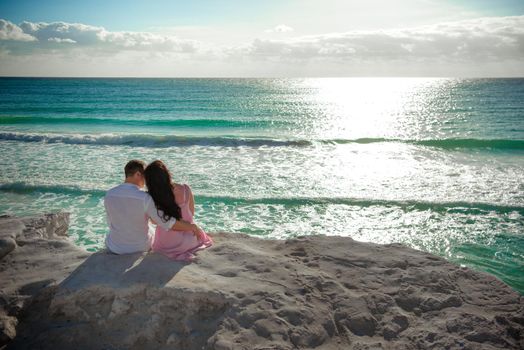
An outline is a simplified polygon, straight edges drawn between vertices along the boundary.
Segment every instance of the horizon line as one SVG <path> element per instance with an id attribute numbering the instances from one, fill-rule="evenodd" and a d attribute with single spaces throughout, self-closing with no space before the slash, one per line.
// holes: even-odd
<path id="1" fill-rule="evenodd" d="M 328 78 L 421 78 L 430 79 L 428 78 L 443 79 L 524 79 L 524 76 L 355 76 L 357 75 L 351 76 L 164 76 L 166 77 L 158 76 L 51 76 L 11 75 L 0 75 L 0 79 L 5 78 L 51 79 L 49 78 L 56 79 L 305 79 Z"/>

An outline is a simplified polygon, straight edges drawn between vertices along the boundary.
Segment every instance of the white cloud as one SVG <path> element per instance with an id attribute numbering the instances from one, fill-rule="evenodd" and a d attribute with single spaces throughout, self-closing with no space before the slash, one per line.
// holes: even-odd
<path id="1" fill-rule="evenodd" d="M 439 59 L 450 61 L 489 61 L 517 59 L 522 60 L 524 56 L 524 16 L 495 17 L 445 23 L 435 25 L 393 30 L 357 31 L 298 37 L 282 40 L 266 40 L 256 39 L 248 45 L 241 46 L 229 52 L 233 55 L 241 55 L 257 59 L 263 59 L 287 61 L 300 61 L 317 59 L 350 61 L 355 60 L 374 60 L 378 61 L 399 60 L 424 60 L 433 61 Z"/>
<path id="2" fill-rule="evenodd" d="M 174 37 L 155 34 L 144 32 L 109 32 L 104 30 L 98 34 L 100 41 L 109 45 L 122 49 L 144 50 L 177 52 L 184 53 L 191 53 L 197 51 L 199 45 L 198 42 L 191 40 L 185 40 Z"/>
<path id="3" fill-rule="evenodd" d="M 271 29 L 266 30 L 265 32 L 270 33 L 283 33 L 290 32 L 294 31 L 294 28 L 291 27 L 284 24 L 280 24 Z"/>
<path id="4" fill-rule="evenodd" d="M 0 40 L 24 41 L 34 41 L 37 39 L 32 36 L 24 33 L 22 29 L 16 25 L 6 20 L 0 19 Z"/>
<path id="5" fill-rule="evenodd" d="M 280 40 L 270 40 L 268 33 L 256 40 L 253 33 L 262 33 L 264 26 L 251 33 L 243 32 L 238 36 L 208 28 L 191 28 L 190 32 L 159 30 L 153 32 L 109 31 L 102 27 L 63 22 L 43 23 L 24 22 L 19 25 L 0 19 L 0 75 L 113 76 L 343 76 L 524 76 L 524 16 L 482 18 L 398 29 L 334 32 L 315 35 L 297 35 L 295 31 L 281 31 Z M 231 38 L 232 44 L 219 38 Z M 272 29 L 274 34 L 280 25 Z"/>
<path id="6" fill-rule="evenodd" d="M 74 44 L 77 42 L 71 39 L 65 39 L 53 37 L 48 39 L 49 42 L 62 43 L 70 43 Z"/>
<path id="7" fill-rule="evenodd" d="M 194 52 L 198 49 L 199 45 L 195 40 L 186 40 L 173 36 L 162 35 L 145 32 L 107 31 L 105 28 L 77 23 L 55 22 L 51 23 L 39 22 L 36 23 L 24 21 L 18 26 L 8 21 L 0 20 L 0 40 L 36 41 L 40 44 L 39 49 L 45 48 L 45 43 L 65 43 L 78 44 L 74 46 L 98 48 L 117 51 L 124 50 L 139 50 L 163 51 L 181 53 L 189 53 Z M 37 47 L 34 45 L 27 48 Z"/>
<path id="8" fill-rule="evenodd" d="M 36 23 L 24 21 L 20 24 L 20 28 L 26 33 L 38 39 L 39 42 L 46 42 L 53 38 L 63 40 L 68 39 L 74 41 L 80 45 L 94 45 L 100 42 L 98 35 L 105 30 L 103 29 L 105 28 L 76 23 L 55 22 L 51 23 L 40 22 Z"/>

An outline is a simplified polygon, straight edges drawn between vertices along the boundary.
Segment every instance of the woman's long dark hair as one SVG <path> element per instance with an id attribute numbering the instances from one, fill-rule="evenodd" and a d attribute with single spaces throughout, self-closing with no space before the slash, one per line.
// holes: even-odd
<path id="1" fill-rule="evenodd" d="M 164 163 L 159 160 L 155 160 L 146 167 L 144 172 L 145 180 L 149 193 L 153 199 L 158 213 L 166 223 L 173 217 L 178 220 L 182 218 L 180 207 L 177 205 L 173 191 L 173 186 L 171 174 Z"/>

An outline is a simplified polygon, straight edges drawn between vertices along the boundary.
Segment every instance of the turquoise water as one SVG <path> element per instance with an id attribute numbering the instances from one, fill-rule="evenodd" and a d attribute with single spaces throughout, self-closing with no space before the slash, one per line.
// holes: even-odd
<path id="1" fill-rule="evenodd" d="M 494 274 L 524 294 L 524 79 L 341 78 L 337 79 L 38 79 L 0 78 L 0 197 L 0 214 L 23 215 L 62 209 L 72 213 L 70 233 L 77 243 L 93 251 L 101 247 L 107 231 L 102 201 L 106 190 L 122 181 L 124 164 L 130 159 L 164 160 L 173 171 L 175 181 L 190 183 L 196 195 L 198 222 L 208 231 L 230 231 L 275 238 L 315 234 L 340 235 L 378 243 L 399 242 L 446 257 L 454 262 Z"/>

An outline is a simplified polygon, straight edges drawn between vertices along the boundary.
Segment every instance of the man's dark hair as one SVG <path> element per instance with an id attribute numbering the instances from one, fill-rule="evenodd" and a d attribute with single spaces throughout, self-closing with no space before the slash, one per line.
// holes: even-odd
<path id="1" fill-rule="evenodd" d="M 142 174 L 144 174 L 145 166 L 146 166 L 145 162 L 144 162 L 140 160 L 131 160 L 126 164 L 124 169 L 126 178 L 134 175 L 137 171 L 141 173 Z"/>

